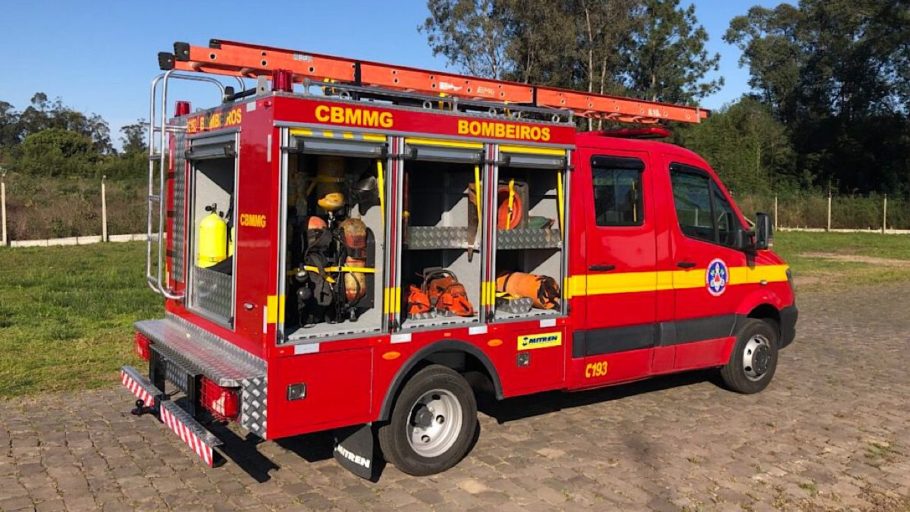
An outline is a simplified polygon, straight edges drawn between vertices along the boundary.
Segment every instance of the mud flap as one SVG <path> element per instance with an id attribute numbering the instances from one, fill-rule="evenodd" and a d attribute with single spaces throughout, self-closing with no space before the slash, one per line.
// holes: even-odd
<path id="1" fill-rule="evenodd" d="M 375 439 L 375 431 L 371 424 L 339 430 L 335 434 L 335 446 L 333 452 L 335 460 L 343 467 L 357 476 L 374 482 L 378 481 L 383 463 L 381 456 L 377 453 Z"/>

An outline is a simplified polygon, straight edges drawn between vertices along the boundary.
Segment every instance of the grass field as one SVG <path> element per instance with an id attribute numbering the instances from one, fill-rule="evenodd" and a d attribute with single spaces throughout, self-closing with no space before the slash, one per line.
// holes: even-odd
<path id="1" fill-rule="evenodd" d="M 775 234 L 775 249 L 792 267 L 799 289 L 811 289 L 821 287 L 844 287 L 857 284 L 871 284 L 899 279 L 910 279 L 910 235 L 885 235 L 865 233 L 828 233 L 783 232 Z"/>
<path id="2" fill-rule="evenodd" d="M 137 320 L 161 315 L 161 302 L 144 283 L 145 244 L 139 243 L 69 247 L 0 249 L 0 395 L 6 397 L 35 392 L 91 388 L 112 383 L 118 367 L 126 362 L 136 362 L 132 353 L 131 324 Z"/>
<path id="3" fill-rule="evenodd" d="M 162 313 L 161 300 L 148 289 L 144 281 L 145 246 L 141 242 L 72 247 L 16 249 L 0 248 L 0 398 L 49 391 L 77 390 L 109 385 L 115 382 L 120 364 L 138 362 L 132 352 L 132 323 L 139 319 L 159 317 Z M 910 278 L 910 235 L 794 233 L 777 233 L 775 249 L 791 263 L 800 290 Z"/>

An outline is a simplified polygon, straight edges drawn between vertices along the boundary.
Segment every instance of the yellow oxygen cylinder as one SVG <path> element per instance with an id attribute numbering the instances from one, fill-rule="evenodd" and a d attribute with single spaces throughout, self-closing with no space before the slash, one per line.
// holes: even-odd
<path id="1" fill-rule="evenodd" d="M 198 249 L 197 266 L 203 268 L 207 268 L 223 261 L 227 258 L 227 223 L 217 212 L 217 206 L 214 204 L 205 208 L 210 213 L 201 219 L 198 226 Z"/>

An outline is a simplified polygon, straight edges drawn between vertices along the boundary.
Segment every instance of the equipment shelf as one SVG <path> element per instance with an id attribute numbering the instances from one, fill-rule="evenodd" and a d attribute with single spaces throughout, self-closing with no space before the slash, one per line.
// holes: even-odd
<path id="1" fill-rule="evenodd" d="M 467 249 L 471 247 L 467 240 L 468 234 L 468 228 L 460 226 L 409 226 L 407 232 L 407 237 L 405 243 L 410 250 L 462 249 Z"/>
<path id="2" fill-rule="evenodd" d="M 562 235 L 558 229 L 517 228 L 509 230 L 497 230 L 497 248 L 500 250 L 522 250 L 545 249 L 560 249 L 562 246 Z"/>

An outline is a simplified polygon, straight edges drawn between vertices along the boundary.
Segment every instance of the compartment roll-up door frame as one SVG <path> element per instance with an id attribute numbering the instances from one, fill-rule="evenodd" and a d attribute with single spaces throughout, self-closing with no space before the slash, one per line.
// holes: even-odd
<path id="1" fill-rule="evenodd" d="M 530 147 L 522 146 L 500 145 L 500 158 L 503 166 L 539 169 L 565 169 L 567 165 L 566 151 L 563 149 Z"/>
<path id="2" fill-rule="evenodd" d="M 383 157 L 386 153 L 386 143 L 382 143 L 352 140 L 338 140 L 319 138 L 296 137 L 292 140 L 290 148 L 293 151 L 314 154 L 344 156 L 351 156 L 367 158 L 378 158 Z"/>
<path id="3" fill-rule="evenodd" d="M 236 137 L 237 131 L 233 132 L 190 139 L 190 147 L 185 154 L 186 159 L 191 160 L 195 160 L 221 158 L 232 158 L 236 156 Z"/>
<path id="4" fill-rule="evenodd" d="M 406 146 L 405 151 L 406 156 L 413 159 L 431 161 L 479 164 L 482 159 L 483 144 L 478 142 L 453 141 L 438 139 L 429 139 L 412 137 L 405 139 Z"/>

